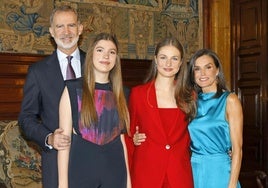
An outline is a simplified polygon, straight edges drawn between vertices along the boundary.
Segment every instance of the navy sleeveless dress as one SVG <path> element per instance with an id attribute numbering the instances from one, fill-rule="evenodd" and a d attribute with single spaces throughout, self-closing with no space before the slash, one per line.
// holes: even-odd
<path id="1" fill-rule="evenodd" d="M 118 112 L 116 106 L 114 95 L 111 88 L 111 84 L 100 84 L 96 83 L 95 88 L 95 103 L 98 119 L 98 123 L 89 127 L 91 128 L 86 128 L 81 124 L 80 117 L 82 94 L 82 82 L 81 78 L 76 80 L 68 81 L 66 83 L 69 92 L 72 110 L 73 126 L 76 133 L 72 135 L 72 139 L 69 162 L 69 188 L 126 188 L 127 176 L 124 153 L 123 146 L 120 137 L 120 135 L 125 133 L 125 128 L 119 122 Z"/>
<path id="2" fill-rule="evenodd" d="M 188 127 L 190 133 L 191 141 L 191 146 L 192 154 L 191 161 L 193 174 L 194 184 L 194 188 L 227 188 L 229 181 L 231 169 L 231 159 L 228 153 L 230 152 L 232 146 L 231 145 L 229 125 L 226 119 L 226 103 L 229 92 L 225 92 L 218 98 L 214 97 L 215 93 L 200 93 L 198 96 L 198 106 L 197 115 L 195 119 L 191 121 Z M 236 188 L 240 188 L 239 182 Z"/>

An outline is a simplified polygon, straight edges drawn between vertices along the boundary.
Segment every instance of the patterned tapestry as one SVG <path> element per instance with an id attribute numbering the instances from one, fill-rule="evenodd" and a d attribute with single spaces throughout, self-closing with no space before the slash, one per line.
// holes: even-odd
<path id="1" fill-rule="evenodd" d="M 81 18 L 84 29 L 83 34 L 80 40 L 80 47 L 86 51 L 88 46 L 88 40 L 100 32 L 113 32 L 116 34 L 120 44 L 120 57 L 128 59 L 152 59 L 155 45 L 161 38 L 172 35 L 178 38 L 183 45 L 186 53 L 187 58 L 195 51 L 202 46 L 202 20 L 200 19 L 201 11 L 201 0 L 101 0 L 31 0 L 0 0 L 0 52 L 22 53 L 43 54 L 50 54 L 54 49 L 53 40 L 50 36 L 49 29 L 49 17 L 52 9 L 62 3 L 71 5 L 76 8 Z"/>
<path id="2" fill-rule="evenodd" d="M 41 159 L 39 147 L 35 143 L 28 141 L 24 138 L 18 125 L 17 121 L 0 121 L 0 187 L 15 188 L 42 188 L 41 177 Z"/>

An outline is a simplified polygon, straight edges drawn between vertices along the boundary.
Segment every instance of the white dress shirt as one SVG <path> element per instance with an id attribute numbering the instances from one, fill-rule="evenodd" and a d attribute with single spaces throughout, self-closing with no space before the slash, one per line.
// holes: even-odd
<path id="1" fill-rule="evenodd" d="M 80 52 L 78 48 L 70 55 L 73 56 L 72 61 L 71 59 L 71 64 L 75 73 L 76 77 L 77 78 L 81 77 L 81 69 L 80 56 Z M 67 58 L 68 55 L 64 54 L 64 53 L 57 49 L 57 54 L 61 70 L 64 80 L 66 80 L 66 73 L 68 61 Z"/>

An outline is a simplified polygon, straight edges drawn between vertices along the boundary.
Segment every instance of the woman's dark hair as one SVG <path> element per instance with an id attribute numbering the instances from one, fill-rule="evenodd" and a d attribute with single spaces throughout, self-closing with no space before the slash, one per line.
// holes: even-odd
<path id="1" fill-rule="evenodd" d="M 217 76 L 217 91 L 215 95 L 215 97 L 219 97 L 223 92 L 223 91 L 228 90 L 226 84 L 226 82 L 224 76 L 223 70 L 220 59 L 216 53 L 209 49 L 199 49 L 191 58 L 188 67 L 189 79 L 189 83 L 192 87 L 193 85 L 194 90 L 198 93 L 202 92 L 201 88 L 196 84 L 194 76 L 194 67 L 197 59 L 202 56 L 206 55 L 212 58 L 215 65 L 218 68 L 219 72 Z"/>

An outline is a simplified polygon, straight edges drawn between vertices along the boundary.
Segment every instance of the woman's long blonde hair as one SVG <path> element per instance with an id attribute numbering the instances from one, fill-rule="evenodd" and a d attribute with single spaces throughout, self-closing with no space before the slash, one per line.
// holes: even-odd
<path id="1" fill-rule="evenodd" d="M 97 44 L 101 40 L 107 40 L 111 41 L 115 44 L 117 52 L 116 62 L 114 67 L 112 69 L 109 74 L 109 79 L 112 85 L 112 90 L 115 96 L 116 103 L 119 116 L 120 124 L 126 127 L 128 133 L 129 131 L 129 115 L 127 103 L 124 93 L 123 86 L 121 68 L 121 63 L 120 58 L 118 54 L 118 42 L 116 37 L 114 34 L 104 33 L 100 33 L 90 42 L 89 47 L 86 58 L 84 70 L 83 86 L 82 99 L 81 120 L 82 124 L 86 127 L 90 127 L 90 126 L 98 121 L 94 98 L 95 84 L 95 79 L 93 61 L 93 51 Z"/>

